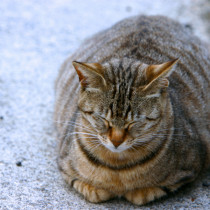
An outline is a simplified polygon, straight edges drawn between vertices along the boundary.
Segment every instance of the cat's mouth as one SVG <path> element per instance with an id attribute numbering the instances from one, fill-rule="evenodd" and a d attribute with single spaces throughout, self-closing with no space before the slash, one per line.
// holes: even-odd
<path id="1" fill-rule="evenodd" d="M 130 148 L 128 145 L 127 146 L 125 142 L 124 142 L 119 145 L 114 145 L 110 139 L 106 137 L 102 137 L 101 135 L 98 135 L 98 138 L 103 146 L 110 151 L 116 153 L 120 153 Z"/>
<path id="2" fill-rule="evenodd" d="M 119 145 L 121 146 L 116 147 L 110 142 L 106 143 L 107 144 L 103 143 L 102 144 L 110 151 L 116 153 L 120 153 L 128 149 L 128 148 L 129 147 L 124 144 Z"/>

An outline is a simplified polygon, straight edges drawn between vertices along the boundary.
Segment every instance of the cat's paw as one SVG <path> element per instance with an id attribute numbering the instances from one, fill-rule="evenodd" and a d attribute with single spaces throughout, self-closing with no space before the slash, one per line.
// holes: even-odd
<path id="1" fill-rule="evenodd" d="M 93 203 L 97 203 L 105 201 L 110 199 L 114 197 L 115 196 L 111 193 L 107 191 L 102 189 L 98 189 L 90 185 L 79 180 L 75 180 L 73 184 L 73 187 L 80 193 L 89 201 Z"/>
<path id="2" fill-rule="evenodd" d="M 166 192 L 161 189 L 157 187 L 152 187 L 150 188 L 138 189 L 131 191 L 127 192 L 124 196 L 127 200 L 134 204 L 139 205 L 143 205 L 154 200 L 164 196 L 166 195 Z"/>

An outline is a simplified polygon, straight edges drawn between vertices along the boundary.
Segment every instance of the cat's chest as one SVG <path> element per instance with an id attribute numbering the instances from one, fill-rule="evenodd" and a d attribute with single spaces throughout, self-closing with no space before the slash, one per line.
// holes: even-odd
<path id="1" fill-rule="evenodd" d="M 128 169 L 117 170 L 111 169 L 107 167 L 101 166 L 91 162 L 85 158 L 78 158 L 76 162 L 77 168 L 79 172 L 80 178 L 84 181 L 90 183 L 95 186 L 98 187 L 111 190 L 119 195 L 123 194 L 126 191 L 133 188 L 138 187 L 142 188 L 150 186 L 151 184 L 155 182 L 154 178 L 152 178 L 152 173 L 150 173 L 150 169 L 147 167 L 136 166 Z"/>

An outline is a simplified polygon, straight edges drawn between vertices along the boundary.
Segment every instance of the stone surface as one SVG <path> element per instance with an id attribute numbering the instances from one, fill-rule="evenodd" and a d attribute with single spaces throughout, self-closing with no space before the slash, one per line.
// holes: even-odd
<path id="1" fill-rule="evenodd" d="M 23 210 L 36 209 L 134 209 L 140 208 L 121 199 L 117 199 L 101 204 L 92 204 L 87 202 L 73 190 L 68 188 L 62 179 L 56 165 L 57 145 L 52 121 L 54 93 L 53 86 L 60 65 L 67 56 L 74 52 L 81 42 L 87 37 L 110 26 L 123 18 L 139 14 L 162 14 L 176 19 L 190 26 L 199 37 L 205 41 L 209 42 L 210 26 L 210 2 L 206 0 L 158 0 L 154 1 L 140 0 L 114 0 L 110 1 L 104 0 L 96 1 L 74 0 L 1 0 L 0 5 L 0 209 L 19 209 Z M 205 174 L 203 178 L 166 199 L 158 201 L 141 208 L 142 209 L 210 209 L 210 195 L 209 188 L 210 174 Z"/>

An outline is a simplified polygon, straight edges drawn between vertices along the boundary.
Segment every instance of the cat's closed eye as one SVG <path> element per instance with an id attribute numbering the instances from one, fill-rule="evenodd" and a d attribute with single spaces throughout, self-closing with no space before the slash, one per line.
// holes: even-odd
<path id="1" fill-rule="evenodd" d="M 98 114 L 92 111 L 83 111 L 84 115 L 84 118 L 89 121 L 93 128 L 94 128 L 100 133 L 106 132 L 109 129 L 110 125 L 109 121 L 104 118 Z"/>
<path id="2" fill-rule="evenodd" d="M 146 120 L 150 121 L 154 121 L 160 118 L 160 115 L 156 116 L 148 116 L 147 115 Z"/>
<path id="3" fill-rule="evenodd" d="M 104 126 L 106 129 L 107 130 L 111 128 L 111 122 L 110 122 L 106 119 L 100 116 L 97 117 L 102 121 L 103 121 L 104 125 Z"/>
<path id="4" fill-rule="evenodd" d="M 161 116 L 161 112 L 155 108 L 156 109 L 153 109 L 151 113 L 146 116 L 146 120 L 150 121 L 154 121 L 159 119 Z"/>
<path id="5" fill-rule="evenodd" d="M 132 130 L 131 129 L 137 122 L 134 121 L 134 122 L 127 123 L 125 127 L 126 130 L 128 131 Z"/>
<path id="6" fill-rule="evenodd" d="M 83 111 L 83 113 L 91 115 L 92 113 L 93 115 L 93 111 Z"/>

